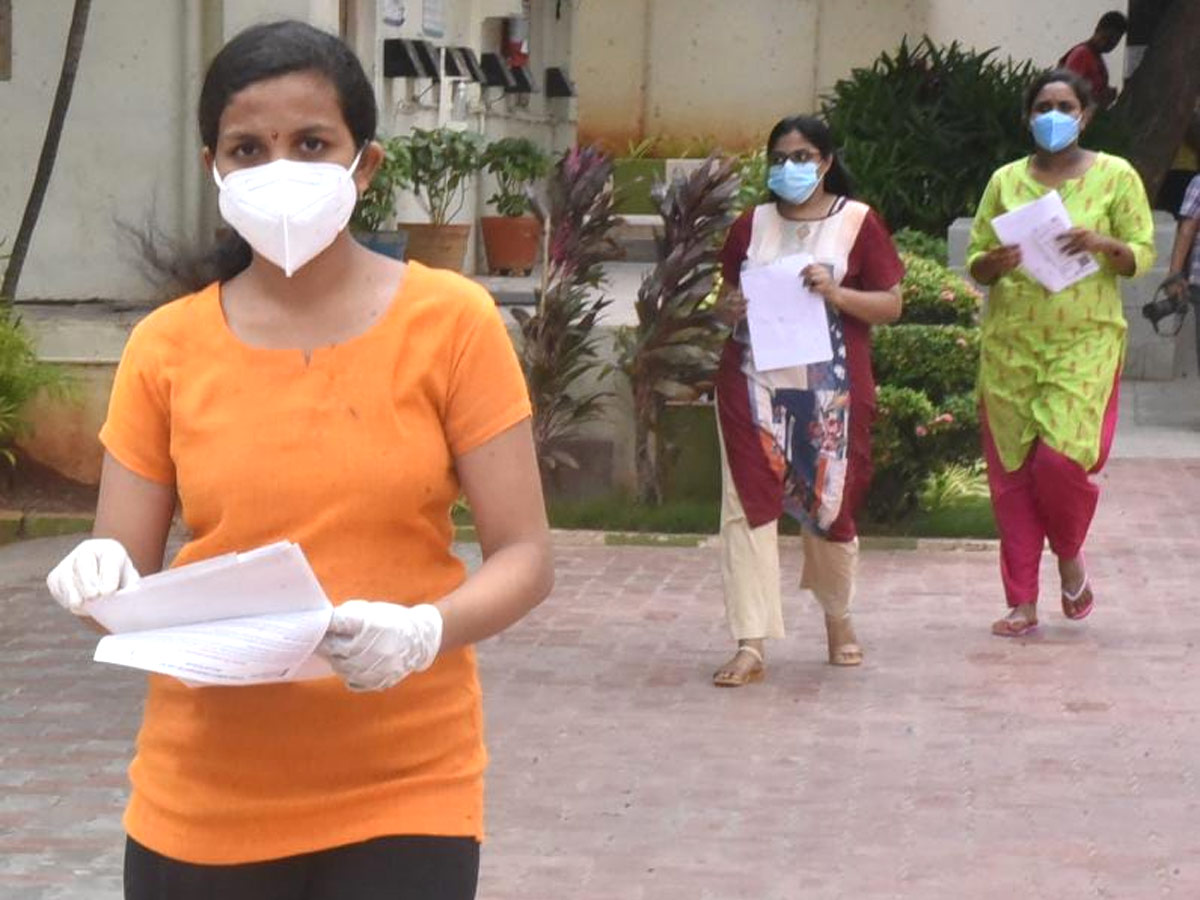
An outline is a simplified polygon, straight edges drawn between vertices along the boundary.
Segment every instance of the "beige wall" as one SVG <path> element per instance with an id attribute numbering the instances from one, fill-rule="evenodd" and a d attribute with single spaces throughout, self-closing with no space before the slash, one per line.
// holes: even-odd
<path id="1" fill-rule="evenodd" d="M 820 8 L 816 97 L 810 99 L 811 108 L 816 108 L 820 96 L 828 92 L 838 80 L 849 75 L 854 68 L 870 66 L 882 51 L 897 46 L 904 35 L 917 38 L 927 31 L 929 0 L 822 0 Z"/>
<path id="2" fill-rule="evenodd" d="M 978 50 L 998 45 L 1001 55 L 1052 65 L 1069 46 L 1087 38 L 1100 14 L 1123 3 L 1110 0 L 1004 0 L 765 0 L 576 0 L 576 68 L 579 90 L 579 132 L 582 140 L 600 141 L 619 151 L 643 136 L 667 136 L 677 140 L 709 134 L 731 149 L 757 143 L 781 115 L 818 109 L 821 96 L 856 67 L 867 66 L 907 35 L 912 43 L 927 33 L 940 44 L 957 40 Z M 1123 66 L 1123 46 L 1107 58 L 1115 81 Z"/>
<path id="3" fill-rule="evenodd" d="M 681 139 L 709 136 L 728 146 L 758 143 L 762 129 L 778 118 L 780 109 L 797 110 L 812 100 L 816 75 L 815 50 L 820 4 L 814 0 L 750 0 L 735 7 L 725 0 L 579 0 L 576 13 L 575 63 L 579 90 L 580 139 L 587 141 L 600 140 L 618 150 L 643 135 L 667 135 Z"/>
<path id="4" fill-rule="evenodd" d="M 756 145 L 779 116 L 779 111 L 803 111 L 803 100 L 813 94 L 816 71 L 814 63 L 820 4 L 793 0 L 753 0 L 734 5 L 727 0 L 690 0 L 686 3 L 654 2 L 650 32 L 645 124 L 647 133 L 680 136 L 710 135 L 726 146 Z M 733 61 L 753 59 L 754 65 L 736 65 Z"/>
<path id="5" fill-rule="evenodd" d="M 619 147 L 645 133 L 645 82 L 648 0 L 578 0 L 575 16 L 576 30 L 574 64 L 577 89 L 581 140 L 587 142 L 604 139 Z"/>
<path id="6" fill-rule="evenodd" d="M 941 41 L 959 40 L 978 49 L 999 46 L 1002 54 L 1018 59 L 1031 59 L 1040 66 L 1051 67 L 1071 46 L 1089 38 L 1099 17 L 1108 10 L 1126 8 L 1125 0 L 1004 0 L 1003 5 L 992 0 L 928 0 L 928 30 L 931 35 Z M 1124 42 L 1106 58 L 1113 83 L 1119 83 L 1124 67 Z"/>

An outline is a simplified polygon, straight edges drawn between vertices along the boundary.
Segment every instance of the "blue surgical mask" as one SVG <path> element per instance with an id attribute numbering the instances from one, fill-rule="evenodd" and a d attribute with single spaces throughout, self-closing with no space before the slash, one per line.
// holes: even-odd
<path id="1" fill-rule="evenodd" d="M 1051 153 L 1055 153 L 1069 146 L 1078 139 L 1080 132 L 1080 122 L 1078 118 L 1056 110 L 1052 110 L 1033 117 L 1031 125 L 1034 139 L 1038 146 Z"/>
<path id="2" fill-rule="evenodd" d="M 803 203 L 811 197 L 821 180 L 818 164 L 813 161 L 799 163 L 789 160 L 781 164 L 773 165 L 768 170 L 768 188 L 785 202 L 798 205 Z"/>

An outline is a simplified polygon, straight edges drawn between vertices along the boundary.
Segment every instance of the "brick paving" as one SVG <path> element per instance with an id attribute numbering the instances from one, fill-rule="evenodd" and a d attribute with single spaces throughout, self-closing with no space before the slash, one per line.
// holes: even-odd
<path id="1" fill-rule="evenodd" d="M 1066 623 L 1058 612 L 1052 564 L 1045 560 L 1043 632 L 1022 642 L 992 638 L 986 628 L 1003 607 L 994 550 L 866 551 L 857 619 L 868 657 L 861 671 L 825 666 L 818 607 L 794 587 L 787 592 L 788 639 L 771 645 L 766 683 L 739 690 L 715 691 L 707 677 L 729 650 L 712 550 L 612 547 L 562 539 L 556 593 L 529 620 L 480 648 L 493 755 L 480 900 L 681 900 L 757 898 L 1200 898 L 1200 684 L 1194 646 L 1200 639 L 1200 606 L 1192 602 L 1200 548 L 1200 461 L 1113 460 L 1089 552 L 1099 605 L 1086 624 Z M 118 898 L 124 773 L 138 712 L 140 677 L 87 662 L 92 639 L 55 611 L 41 589 L 41 575 L 72 541 L 54 538 L 0 549 L 0 786 L 0 896 L 6 900 Z M 787 548 L 784 568 L 794 582 L 797 550 Z"/>

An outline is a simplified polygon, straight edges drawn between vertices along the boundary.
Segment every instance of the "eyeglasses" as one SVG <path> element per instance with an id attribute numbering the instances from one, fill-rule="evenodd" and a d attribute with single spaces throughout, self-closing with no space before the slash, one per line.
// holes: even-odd
<path id="1" fill-rule="evenodd" d="M 768 154 L 767 158 L 769 165 L 781 165 L 788 161 L 800 164 L 817 161 L 821 158 L 821 154 L 805 149 L 799 149 L 787 154 L 780 152 L 772 152 Z"/>

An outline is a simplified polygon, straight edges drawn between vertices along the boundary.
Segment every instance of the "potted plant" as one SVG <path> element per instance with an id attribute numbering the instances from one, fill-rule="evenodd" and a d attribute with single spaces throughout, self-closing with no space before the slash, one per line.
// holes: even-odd
<path id="1" fill-rule="evenodd" d="M 449 224 L 462 207 L 467 182 L 480 170 L 483 138 L 477 133 L 443 127 L 433 130 L 415 129 L 403 139 L 408 156 L 412 188 L 429 216 L 429 223 L 406 223 L 408 234 L 407 257 L 431 266 L 462 270 L 471 225 Z"/>
<path id="2" fill-rule="evenodd" d="M 487 201 L 497 209 L 498 216 L 481 217 L 480 221 L 489 270 L 493 274 L 528 274 L 535 264 L 541 235 L 540 222 L 530 213 L 530 200 L 526 192 L 529 187 L 549 171 L 550 157 L 536 144 L 527 138 L 509 137 L 492 142 L 484 151 L 481 162 L 485 170 L 497 179 L 496 193 Z"/>
<path id="3" fill-rule="evenodd" d="M 380 139 L 385 155 L 368 188 L 359 199 L 350 223 L 351 230 L 360 243 L 377 252 L 398 259 L 404 258 L 408 232 L 395 228 L 396 192 L 411 187 L 411 161 L 405 139 L 400 137 Z"/>

